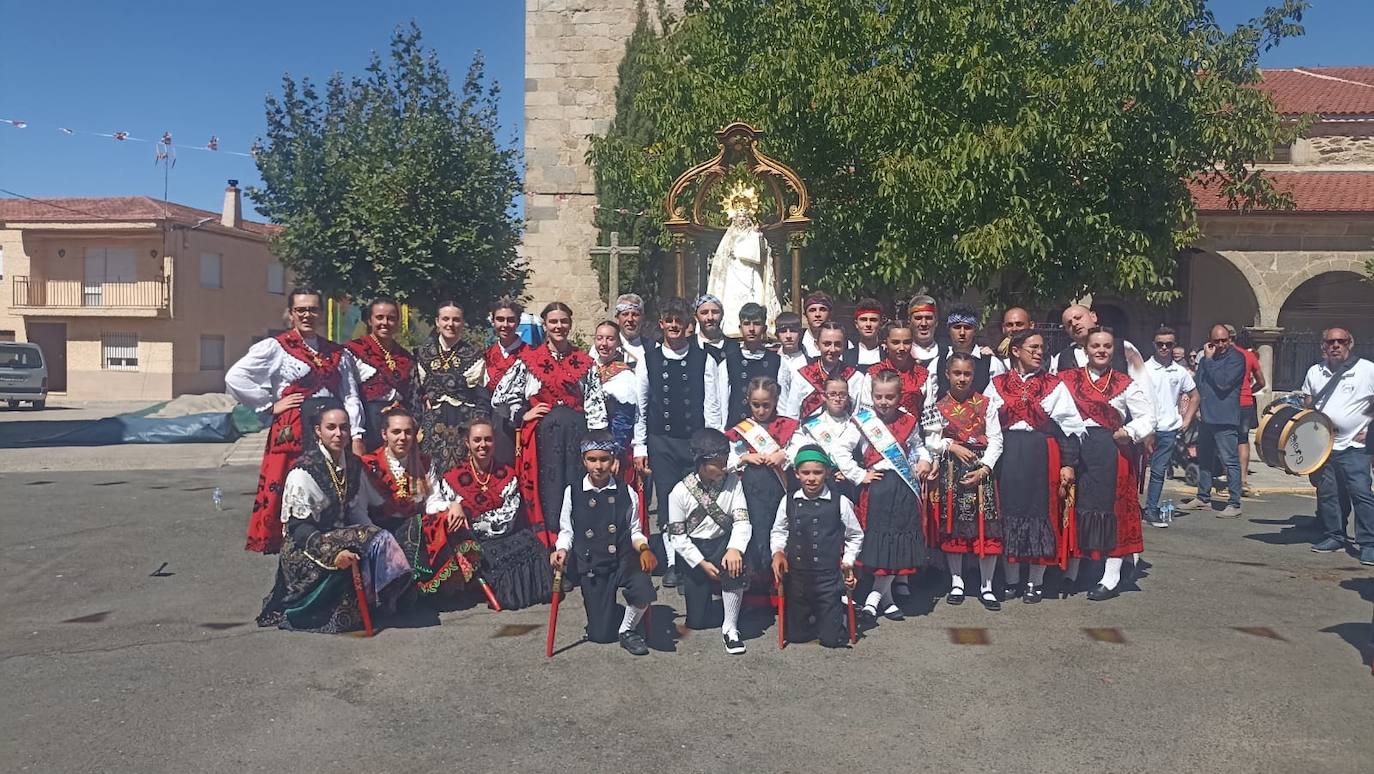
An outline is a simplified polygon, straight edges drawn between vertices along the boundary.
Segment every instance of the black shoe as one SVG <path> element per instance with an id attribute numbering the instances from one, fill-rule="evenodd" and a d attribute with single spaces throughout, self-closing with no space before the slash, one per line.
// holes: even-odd
<path id="1" fill-rule="evenodd" d="M 893 621 L 905 621 L 905 616 L 902 610 L 894 604 L 890 606 L 882 613 L 883 617 Z"/>
<path id="2" fill-rule="evenodd" d="M 946 601 L 947 605 L 956 606 L 963 604 L 965 597 L 964 589 L 960 588 L 954 588 L 947 594 Z"/>
<path id="3" fill-rule="evenodd" d="M 869 605 L 864 605 L 859 608 L 858 615 L 859 619 L 866 623 L 875 623 L 878 616 L 877 608 Z"/>
<path id="4" fill-rule="evenodd" d="M 1104 601 L 1109 600 L 1118 596 L 1119 592 L 1117 588 L 1108 589 L 1103 584 L 1098 584 L 1087 593 L 1087 598 L 1091 601 Z"/>
<path id="5" fill-rule="evenodd" d="M 1003 599 L 1013 599 L 1021 595 L 1022 591 L 1020 584 L 1016 584 L 1014 585 L 1009 585 L 1004 588 L 1003 595 Z"/>
<path id="6" fill-rule="evenodd" d="M 995 592 L 989 591 L 980 594 L 980 601 L 986 610 L 994 612 L 1002 610 L 1002 605 Z"/>
<path id="7" fill-rule="evenodd" d="M 620 646 L 625 650 L 633 655 L 638 656 L 648 655 L 650 651 L 642 635 L 633 629 L 620 633 L 619 638 Z"/>
<path id="8" fill-rule="evenodd" d="M 732 633 L 728 634 L 723 634 L 724 647 L 729 655 L 740 655 L 746 653 L 746 648 L 744 644 L 740 639 L 737 633 Z"/>
<path id="9" fill-rule="evenodd" d="M 1043 598 L 1043 587 L 1027 583 L 1022 596 L 1023 603 L 1028 604 L 1038 604 Z"/>
<path id="10" fill-rule="evenodd" d="M 664 573 L 662 577 L 662 585 L 666 588 L 673 588 L 679 585 L 679 580 L 676 565 L 671 565 Z"/>

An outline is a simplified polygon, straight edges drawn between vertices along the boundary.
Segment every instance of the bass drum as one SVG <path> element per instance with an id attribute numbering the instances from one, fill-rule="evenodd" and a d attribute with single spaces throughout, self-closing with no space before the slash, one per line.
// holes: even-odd
<path id="1" fill-rule="evenodd" d="M 1330 420 L 1319 411 L 1283 403 L 1274 403 L 1267 408 L 1256 429 L 1255 442 L 1261 458 L 1266 464 L 1295 475 L 1311 475 L 1325 464 L 1333 449 L 1335 432 Z"/>

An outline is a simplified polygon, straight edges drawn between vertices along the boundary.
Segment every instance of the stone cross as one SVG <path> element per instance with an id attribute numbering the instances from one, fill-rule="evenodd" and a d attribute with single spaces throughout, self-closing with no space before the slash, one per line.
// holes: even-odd
<path id="1" fill-rule="evenodd" d="M 618 232 L 614 231 L 609 234 L 610 240 L 609 246 L 596 246 L 589 251 L 593 256 L 608 255 L 608 305 L 613 309 L 619 293 L 618 281 L 619 277 L 619 260 L 622 255 L 631 256 L 637 256 L 641 249 L 637 246 L 621 246 L 619 240 L 620 236 Z"/>

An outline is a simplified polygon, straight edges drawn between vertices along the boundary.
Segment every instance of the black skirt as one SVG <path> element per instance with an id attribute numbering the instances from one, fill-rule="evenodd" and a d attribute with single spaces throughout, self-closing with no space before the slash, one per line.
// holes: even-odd
<path id="1" fill-rule="evenodd" d="M 565 490 L 569 485 L 580 480 L 584 474 L 580 446 L 587 433 L 586 415 L 567 406 L 556 406 L 540 420 L 537 431 L 539 497 L 544 516 L 546 529 L 555 534 L 559 532 L 559 522 Z"/>
<path id="2" fill-rule="evenodd" d="M 893 574 L 902 571 L 912 571 L 924 565 L 927 553 L 919 500 L 912 490 L 895 471 L 886 470 L 882 478 L 864 486 L 861 490 L 860 499 L 865 511 L 865 534 L 858 560 L 866 570 Z"/>
<path id="3" fill-rule="evenodd" d="M 1077 469 L 1076 533 L 1077 537 L 1077 548 L 1081 551 L 1111 552 L 1117 548 L 1118 534 L 1116 508 L 1119 455 L 1118 448 L 1112 437 L 1112 431 L 1101 427 L 1090 427 L 1082 443 L 1082 452 Z"/>
<path id="4" fill-rule="evenodd" d="M 1049 560 L 1058 556 L 1057 535 L 1049 514 L 1050 480 L 1058 481 L 1059 471 L 1050 471 L 1047 443 L 1051 440 L 1049 436 L 1038 431 L 1009 430 L 1004 433 L 1004 449 L 996 470 L 999 505 L 1003 523 L 1003 538 L 1004 554 L 1009 558 L 1028 560 Z"/>
<path id="5" fill-rule="evenodd" d="M 503 610 L 516 610 L 551 601 L 552 571 L 549 562 L 549 553 L 529 529 L 521 529 L 502 536 L 482 539 L 482 576 L 487 581 Z"/>
<path id="6" fill-rule="evenodd" d="M 771 574 L 771 558 L 770 535 L 779 505 L 785 494 L 783 484 L 772 468 L 760 465 L 746 465 L 740 474 L 741 485 L 744 493 L 752 530 L 752 536 L 745 553 L 747 572 Z"/>
<path id="7" fill-rule="evenodd" d="M 466 423 L 476 417 L 489 418 L 491 408 L 466 404 L 460 407 L 446 402 L 438 402 L 434 408 L 424 410 L 420 419 L 420 427 L 423 437 L 420 444 L 421 451 L 432 458 L 437 470 L 447 470 L 461 463 L 468 455 L 464 434 Z"/>

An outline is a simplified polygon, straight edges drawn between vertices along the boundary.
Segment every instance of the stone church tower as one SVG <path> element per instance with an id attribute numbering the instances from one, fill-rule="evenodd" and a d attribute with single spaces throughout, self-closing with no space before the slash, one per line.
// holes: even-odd
<path id="1" fill-rule="evenodd" d="M 536 313 L 548 301 L 561 300 L 572 306 L 578 331 L 586 332 L 607 313 L 588 251 L 596 245 L 597 233 L 593 223 L 594 187 L 592 169 L 585 163 L 589 134 L 605 134 L 614 115 L 617 70 L 642 4 L 648 5 L 651 19 L 658 2 L 640 0 L 526 0 L 525 41 L 525 204 L 526 228 L 522 252 L 533 271 L 528 290 Z M 668 6 L 680 9 L 682 0 L 670 0 Z"/>

